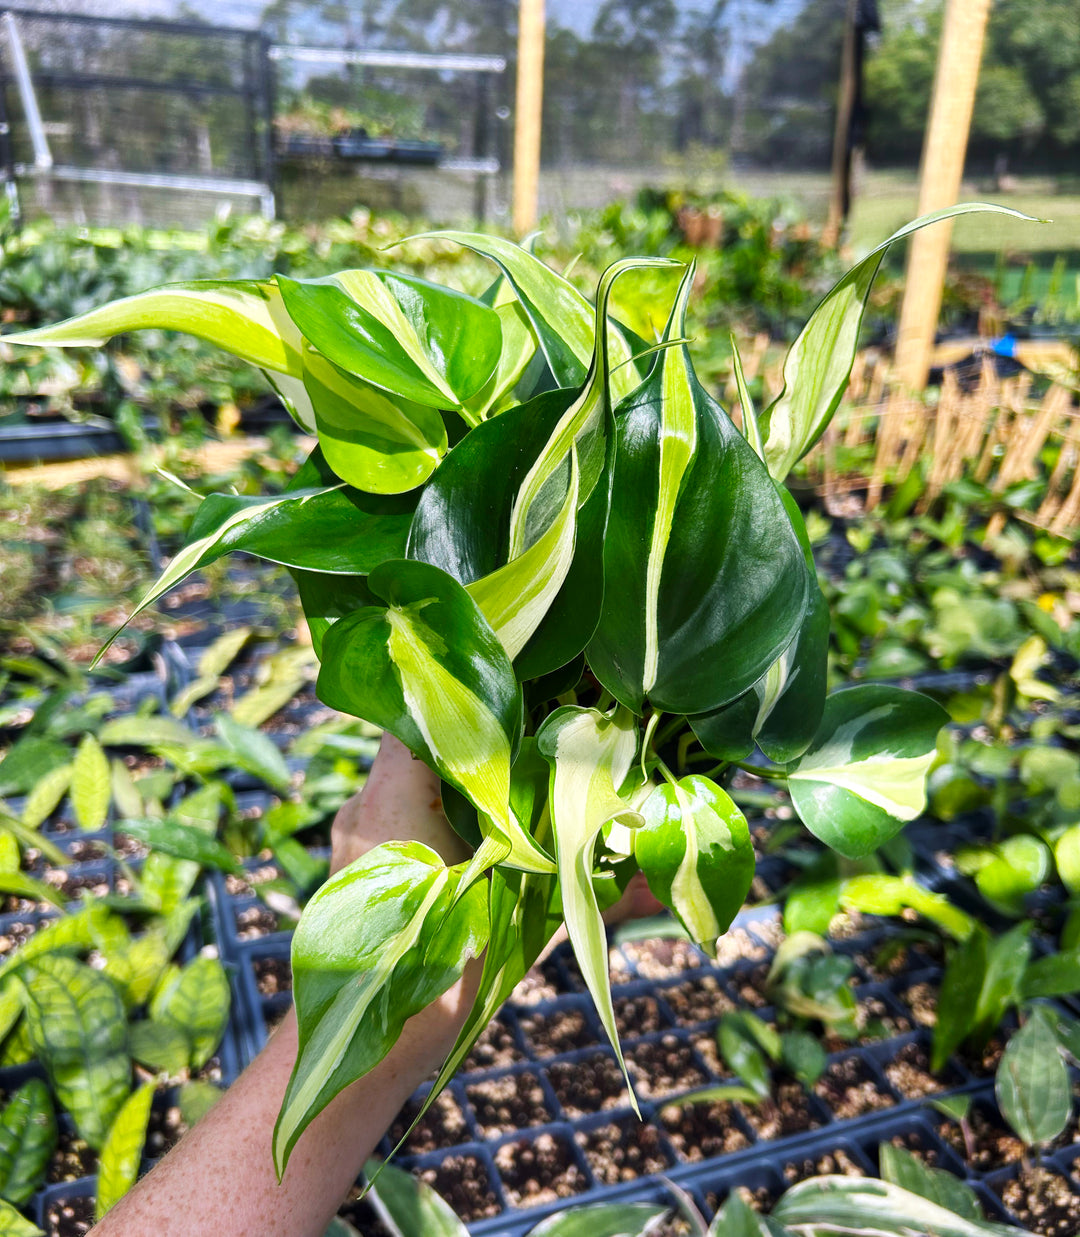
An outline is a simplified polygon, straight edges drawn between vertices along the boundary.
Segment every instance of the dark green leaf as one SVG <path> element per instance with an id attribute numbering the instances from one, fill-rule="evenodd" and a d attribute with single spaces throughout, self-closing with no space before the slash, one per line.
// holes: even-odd
<path id="1" fill-rule="evenodd" d="M 959 945 L 950 958 L 943 975 L 938 1003 L 937 1018 L 933 1033 L 932 1069 L 936 1074 L 943 1069 L 948 1059 L 971 1033 L 975 1026 L 977 1005 L 987 971 L 989 940 L 981 925 L 977 925 L 968 938 Z"/>
<path id="2" fill-rule="evenodd" d="M 647 381 L 614 410 L 617 431 L 610 514 L 604 542 L 604 600 L 600 621 L 586 652 L 589 665 L 602 684 L 622 703 L 640 715 L 646 699 L 658 708 L 678 714 L 709 712 L 739 697 L 767 671 L 797 634 L 807 608 L 808 578 L 801 548 L 766 468 L 724 412 L 698 382 L 685 346 L 662 350 Z M 682 335 L 690 282 L 685 282 L 665 335 L 669 342 Z"/>

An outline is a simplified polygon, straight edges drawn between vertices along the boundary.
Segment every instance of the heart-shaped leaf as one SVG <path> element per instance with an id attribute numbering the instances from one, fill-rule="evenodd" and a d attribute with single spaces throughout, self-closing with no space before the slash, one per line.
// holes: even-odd
<path id="1" fill-rule="evenodd" d="M 596 678 L 622 703 L 639 715 L 647 699 L 657 708 L 679 714 L 708 712 L 732 701 L 753 685 L 793 640 L 805 615 L 809 585 L 802 552 L 775 486 L 756 454 L 696 379 L 686 347 L 677 344 L 662 351 L 647 381 L 614 411 L 617 431 L 610 514 L 604 544 L 604 601 L 600 620 L 586 654 Z M 685 279 L 664 338 L 671 344 L 682 334 L 692 272 Z"/>
<path id="2" fill-rule="evenodd" d="M 485 880 L 464 887 L 462 866 L 447 869 L 434 851 L 419 842 L 382 844 L 331 878 L 309 901 L 293 939 L 292 966 L 299 1031 L 299 1051 L 274 1133 L 274 1158 L 280 1176 L 302 1131 L 341 1089 L 370 1070 L 394 1045 L 406 1020 L 441 994 L 460 976 L 469 958 L 479 956 L 487 940 L 488 892 Z"/>
<path id="3" fill-rule="evenodd" d="M 704 777 L 693 775 L 657 787 L 641 807 L 643 825 L 634 832 L 634 855 L 654 895 L 674 912 L 695 942 L 714 956 L 717 939 L 726 931 L 743 904 L 754 876 L 755 860 L 746 818 L 724 790 Z"/>
<path id="4" fill-rule="evenodd" d="M 522 829 L 510 810 L 510 766 L 522 729 L 522 696 L 508 656 L 473 600 L 454 578 L 425 563 L 402 560 L 385 563 L 368 577 L 368 587 L 380 602 L 336 622 L 324 635 L 318 691 L 324 702 L 390 731 L 472 801 L 495 836 L 509 843 L 511 850 L 505 861 L 532 871 L 553 871 L 553 862 Z"/>
<path id="5" fill-rule="evenodd" d="M 788 784 L 796 811 L 810 832 L 847 858 L 861 858 L 875 851 L 924 810 L 926 801 L 926 775 L 936 755 L 937 732 L 948 719 L 942 707 L 926 696 L 887 686 L 861 685 L 833 693 L 827 700 L 821 725 L 814 741 L 789 774 Z"/>

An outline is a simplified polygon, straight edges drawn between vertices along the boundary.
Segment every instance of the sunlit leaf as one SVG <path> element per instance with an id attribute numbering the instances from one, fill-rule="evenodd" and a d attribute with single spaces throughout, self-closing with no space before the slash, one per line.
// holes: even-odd
<path id="1" fill-rule="evenodd" d="M 95 1218 L 100 1220 L 128 1191 L 135 1184 L 142 1155 L 154 1092 L 153 1084 L 149 1083 L 142 1086 L 129 1097 L 116 1116 L 101 1151 L 98 1172 Z"/>
<path id="2" fill-rule="evenodd" d="M 691 775 L 673 783 L 666 782 L 656 788 L 640 809 L 644 824 L 634 832 L 634 854 L 655 896 L 675 913 L 695 942 L 714 956 L 717 939 L 726 932 L 749 892 L 755 869 L 755 858 L 745 817 L 723 789 L 701 776 Z"/>
<path id="3" fill-rule="evenodd" d="M 296 1142 L 307 1125 L 344 1086 L 367 1073 L 394 1045 L 406 1020 L 442 993 L 460 976 L 468 959 L 481 953 L 487 938 L 487 884 L 483 880 L 461 889 L 463 868 L 447 868 L 434 851 L 418 843 L 384 843 L 332 877 L 309 901 L 293 939 L 292 966 L 300 1048 L 274 1133 L 274 1158 L 280 1175 Z"/>
<path id="4" fill-rule="evenodd" d="M 765 456 L 771 475 L 782 482 L 792 467 L 820 438 L 840 401 L 855 358 L 862 319 L 873 282 L 888 247 L 928 224 L 975 212 L 993 212 L 1024 219 L 1031 218 L 1008 207 L 982 203 L 964 203 L 926 215 L 900 229 L 844 275 L 821 302 L 790 349 L 784 364 L 784 388 L 761 417 L 765 446 Z"/>
<path id="5" fill-rule="evenodd" d="M 827 701 L 821 726 L 811 746 L 787 778 L 794 808 L 808 829 L 833 849 L 850 858 L 860 858 L 875 851 L 924 810 L 926 801 L 926 775 L 936 755 L 936 734 L 948 717 L 939 704 L 920 694 L 878 685 L 861 685 L 833 693 Z"/>
<path id="6" fill-rule="evenodd" d="M 126 1049 L 126 1013 L 115 987 L 104 975 L 69 957 L 47 953 L 22 966 L 18 973 L 26 989 L 26 1023 L 33 1048 L 48 1072 L 56 1095 L 73 1119 L 80 1134 L 91 1146 L 100 1148 L 129 1091 L 131 1066 Z"/>
<path id="7" fill-rule="evenodd" d="M 551 766 L 550 807 L 566 927 L 582 974 L 625 1075 L 610 988 L 606 934 L 593 882 L 593 858 L 600 829 L 613 820 L 632 827 L 641 824 L 641 817 L 616 793 L 629 771 L 639 742 L 631 715 L 619 707 L 609 717 L 595 710 L 566 706 L 549 715 L 536 735 L 539 747 Z M 631 1104 L 637 1105 L 631 1088 Z"/>

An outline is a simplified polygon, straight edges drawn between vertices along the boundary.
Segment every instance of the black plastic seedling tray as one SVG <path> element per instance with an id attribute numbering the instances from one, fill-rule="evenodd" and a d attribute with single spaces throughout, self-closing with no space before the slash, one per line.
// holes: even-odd
<path id="1" fill-rule="evenodd" d="M 461 1205 L 476 1237 L 522 1236 L 544 1216 L 569 1205 L 619 1198 L 666 1199 L 659 1173 L 687 1189 L 707 1215 L 735 1184 L 774 1198 L 797 1177 L 798 1167 L 844 1151 L 850 1171 L 873 1172 L 878 1142 L 919 1130 L 936 1159 L 973 1182 L 990 1215 L 1007 1218 L 1007 1210 L 993 1187 L 1003 1173 L 976 1175 L 963 1168 L 935 1132 L 937 1120 L 926 1101 L 946 1093 L 968 1092 L 992 1105 L 993 1079 L 974 1062 L 952 1061 L 937 1079 L 928 1075 L 929 1035 L 903 999 L 912 986 L 940 981 L 940 965 L 915 947 L 903 975 L 884 979 L 871 966 L 876 950 L 888 937 L 878 924 L 835 947 L 856 959 L 854 982 L 859 1000 L 893 1021 L 898 1032 L 885 1039 L 840 1046 L 830 1054 L 827 1079 L 869 1089 L 883 1106 L 837 1116 L 818 1088 L 806 1097 L 796 1128 L 774 1130 L 758 1109 L 729 1103 L 717 1120 L 717 1141 L 735 1148 L 724 1155 L 709 1154 L 687 1137 L 682 1121 L 693 1109 L 672 1103 L 689 1090 L 726 1082 L 712 1044 L 720 1013 L 739 1004 L 740 989 L 768 967 L 780 915 L 775 907 L 764 906 L 739 915 L 744 956 L 714 962 L 685 942 L 629 942 L 611 950 L 613 995 L 625 1025 L 624 1050 L 638 1084 L 643 1126 L 630 1108 L 615 1061 L 567 946 L 559 947 L 501 1011 L 493 1034 L 472 1055 L 424 1123 L 407 1143 L 399 1160 Z M 212 886 L 222 950 L 233 966 L 240 1042 L 248 1060 L 262 1048 L 268 1031 L 290 1005 L 289 934 L 281 929 L 250 940 L 237 933 L 237 914 L 259 904 L 257 897 L 230 895 L 224 878 L 215 877 Z M 685 1067 L 683 1085 L 671 1091 L 648 1070 L 657 1053 L 673 1055 Z M 599 1104 L 580 1100 L 581 1079 L 602 1079 Z M 553 1019 L 571 1027 L 567 1043 L 545 1043 Z M 530 1115 L 506 1129 L 505 1115 L 524 1096 Z M 409 1106 L 413 1113 L 425 1092 L 423 1087 Z M 907 1097 L 897 1085 L 916 1087 Z"/>

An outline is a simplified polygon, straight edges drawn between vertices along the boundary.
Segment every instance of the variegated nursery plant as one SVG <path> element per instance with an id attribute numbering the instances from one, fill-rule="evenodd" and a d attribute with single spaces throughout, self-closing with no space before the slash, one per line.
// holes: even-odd
<path id="1" fill-rule="evenodd" d="M 759 748 L 808 829 L 844 856 L 866 856 L 920 812 L 942 710 L 926 697 L 883 686 L 859 686 L 825 697 L 828 616 L 799 510 L 782 484 L 793 464 L 818 440 L 835 409 L 853 362 L 861 317 L 886 245 L 872 252 L 830 291 L 787 356 L 782 395 L 756 416 L 737 365 L 744 435 L 696 378 L 683 334 L 693 272 L 651 258 L 619 262 L 602 276 L 594 305 L 525 249 L 491 236 L 438 233 L 491 259 L 499 275 L 480 299 L 391 271 L 348 271 L 320 280 L 176 284 L 129 298 L 59 325 L 6 338 L 33 345 L 93 345 L 136 327 L 174 328 L 204 337 L 261 367 L 317 446 L 283 495 L 263 499 L 216 493 L 202 501 L 186 544 L 141 604 L 232 549 L 259 555 L 292 569 L 322 665 L 317 687 L 323 701 L 392 732 L 442 776 L 449 819 L 475 852 L 470 863 L 447 868 L 430 848 L 405 840 L 380 846 L 332 878 L 311 900 L 294 938 L 292 957 L 301 1046 L 273 1143 L 279 1171 L 308 1122 L 343 1088 L 386 1055 L 407 1018 L 443 991 L 486 949 L 477 1003 L 430 1096 L 435 1096 L 562 921 L 617 1053 L 602 913 L 638 868 L 699 944 L 711 952 L 743 902 L 755 865 L 746 821 L 723 787 L 738 763 Z M 657 322 L 656 338 L 640 339 L 610 312 L 613 285 L 630 269 L 667 266 L 670 279 L 624 280 L 636 322 Z M 890 239 L 948 215 L 1000 207 L 963 206 L 920 221 Z"/>

